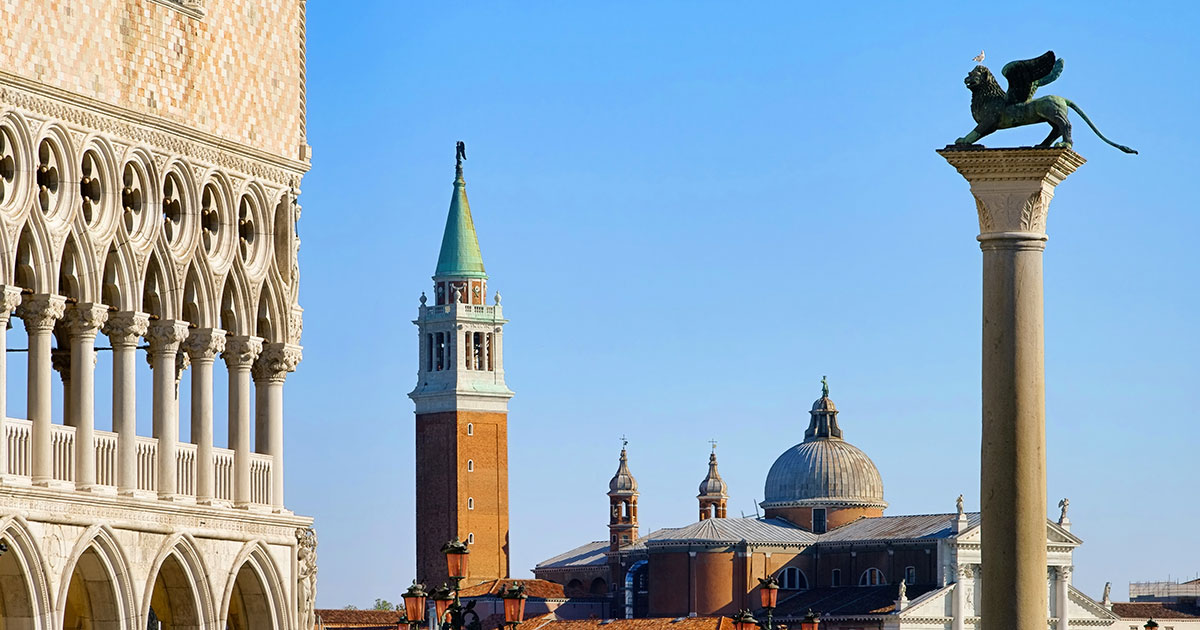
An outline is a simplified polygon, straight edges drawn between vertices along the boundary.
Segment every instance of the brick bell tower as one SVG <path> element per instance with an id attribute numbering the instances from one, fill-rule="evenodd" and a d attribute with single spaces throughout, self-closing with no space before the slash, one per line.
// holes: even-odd
<path id="1" fill-rule="evenodd" d="M 467 543 L 470 551 L 469 574 L 463 585 L 509 577 L 509 537 L 507 449 L 507 403 L 514 393 L 505 386 L 502 358 L 503 319 L 499 293 L 487 306 L 487 279 L 465 189 L 462 164 L 466 149 L 460 141 L 456 154 L 456 177 L 435 274 L 433 305 L 422 292 L 418 316 L 419 346 L 418 385 L 409 395 L 415 403 L 416 471 L 416 578 L 434 586 L 448 579 L 442 545 L 456 537 Z"/>

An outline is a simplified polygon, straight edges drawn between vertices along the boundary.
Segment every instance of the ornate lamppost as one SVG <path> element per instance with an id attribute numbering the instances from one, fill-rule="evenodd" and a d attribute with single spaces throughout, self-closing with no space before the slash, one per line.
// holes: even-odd
<path id="1" fill-rule="evenodd" d="M 743 609 L 738 612 L 732 619 L 735 630 L 759 630 L 759 623 L 749 610 Z"/>
<path id="2" fill-rule="evenodd" d="M 761 607 L 766 611 L 766 624 L 762 626 L 764 630 L 773 630 L 773 611 L 777 605 L 779 584 L 773 576 L 759 579 Z"/>
<path id="3" fill-rule="evenodd" d="M 524 592 L 524 586 L 514 583 L 501 596 L 504 602 L 505 625 L 511 630 L 515 630 L 523 622 L 525 605 L 527 597 Z"/>
<path id="4" fill-rule="evenodd" d="M 464 607 L 461 603 L 460 596 L 461 581 L 467 576 L 469 548 L 456 536 L 452 541 L 446 543 L 441 549 L 446 558 L 448 576 L 452 584 L 451 588 L 444 587 L 435 591 L 434 598 L 438 618 L 436 627 L 442 630 L 482 630 L 481 620 L 475 610 L 475 601 L 468 602 Z"/>
<path id="5" fill-rule="evenodd" d="M 404 603 L 405 615 L 405 619 L 412 630 L 417 630 L 419 626 L 426 619 L 426 602 L 427 594 L 424 590 L 424 586 L 420 584 L 414 579 L 412 584 L 402 597 Z"/>
<path id="6" fill-rule="evenodd" d="M 819 623 L 820 621 L 819 614 L 814 612 L 810 609 L 801 622 L 800 625 L 801 630 L 818 630 Z"/>
<path id="7" fill-rule="evenodd" d="M 1158 630 L 1159 624 L 1152 619 L 1154 618 L 1150 618 L 1144 626 L 1144 630 Z"/>

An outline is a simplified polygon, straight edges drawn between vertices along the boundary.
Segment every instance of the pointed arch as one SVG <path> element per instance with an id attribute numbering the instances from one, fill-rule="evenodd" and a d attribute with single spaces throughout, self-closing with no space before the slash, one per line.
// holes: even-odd
<path id="1" fill-rule="evenodd" d="M 94 525 L 87 529 L 68 557 L 60 582 L 55 617 L 57 627 L 65 627 L 66 619 L 80 609 L 74 600 L 81 599 L 86 603 L 86 612 L 95 630 L 122 630 L 129 626 L 130 619 L 136 619 L 137 603 L 127 560 L 111 528 L 105 525 Z"/>
<path id="2" fill-rule="evenodd" d="M 158 255 L 152 253 L 146 265 L 142 286 L 142 298 L 140 310 L 160 319 L 170 319 L 173 314 L 167 275 L 160 264 Z"/>
<path id="3" fill-rule="evenodd" d="M 48 630 L 53 627 L 53 610 L 49 579 L 50 571 L 47 563 L 27 522 L 18 515 L 0 517 L 0 541 L 4 541 L 8 548 L 7 552 L 0 556 L 0 612 L 6 620 L 37 630 Z"/>
<path id="4" fill-rule="evenodd" d="M 52 274 L 57 267 L 51 263 L 49 241 L 43 225 L 37 221 L 29 220 L 25 225 L 18 240 L 13 268 L 13 280 L 15 284 L 36 293 L 49 293 L 55 284 Z"/>
<path id="5" fill-rule="evenodd" d="M 255 311 L 255 317 L 254 334 L 269 342 L 286 342 L 287 317 L 279 296 L 283 293 L 277 285 L 277 274 L 271 274 L 263 285 L 259 295 Z"/>
<path id="6" fill-rule="evenodd" d="M 99 295 L 103 303 L 120 311 L 131 311 L 136 309 L 140 303 L 139 285 L 136 281 L 136 274 L 132 251 L 127 241 L 118 246 L 115 240 L 110 246 L 104 264 Z"/>
<path id="7" fill-rule="evenodd" d="M 33 156 L 34 132 L 29 121 L 17 111 L 9 110 L 0 117 L 0 126 L 3 130 L 5 150 L 1 153 L 10 159 L 0 161 L 0 171 L 5 181 L 5 193 L 0 200 L 0 207 L 8 219 L 16 224 L 26 219 L 32 207 L 31 198 L 37 188 L 28 181 L 32 177 L 35 169 Z"/>
<path id="8" fill-rule="evenodd" d="M 219 626 L 233 630 L 278 630 L 292 627 L 287 601 L 280 574 L 263 542 L 258 539 L 245 544 L 232 565 L 223 594 Z"/>
<path id="9" fill-rule="evenodd" d="M 62 252 L 59 258 L 58 271 L 56 282 L 56 292 L 60 295 L 70 298 L 78 302 L 90 302 L 94 293 L 91 289 L 91 284 L 96 274 L 88 273 L 92 258 L 81 252 L 78 240 L 74 233 L 68 233 L 63 244 Z"/>
<path id="10" fill-rule="evenodd" d="M 219 327 L 227 331 L 228 335 L 246 335 L 252 332 L 247 299 L 248 291 L 245 277 L 240 265 L 235 265 L 225 277 L 219 313 Z"/>
<path id="11" fill-rule="evenodd" d="M 217 320 L 210 282 L 211 275 L 208 270 L 208 266 L 202 258 L 196 258 L 189 267 L 185 277 L 182 299 L 181 317 L 194 326 L 200 328 L 215 327 Z"/>
<path id="12" fill-rule="evenodd" d="M 165 541 L 152 564 L 139 612 L 142 618 L 146 618 L 151 608 L 155 609 L 157 617 L 167 626 L 184 630 L 198 630 L 214 626 L 213 621 L 216 617 L 216 607 L 210 588 L 209 572 L 197 547 L 194 538 L 186 534 L 174 534 Z"/>

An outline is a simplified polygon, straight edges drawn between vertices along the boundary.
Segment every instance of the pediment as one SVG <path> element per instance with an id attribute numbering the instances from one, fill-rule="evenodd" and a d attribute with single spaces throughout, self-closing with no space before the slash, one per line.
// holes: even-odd
<path id="1" fill-rule="evenodd" d="M 1047 519 L 1046 523 L 1047 533 L 1047 543 L 1050 544 L 1076 546 L 1082 544 L 1082 540 L 1060 526 L 1055 522 Z M 956 541 L 968 543 L 980 543 L 980 526 L 976 525 L 955 536 Z"/>

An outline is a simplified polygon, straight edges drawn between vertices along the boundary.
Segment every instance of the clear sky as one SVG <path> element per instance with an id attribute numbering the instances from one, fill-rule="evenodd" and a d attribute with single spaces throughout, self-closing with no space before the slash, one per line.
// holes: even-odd
<path id="1" fill-rule="evenodd" d="M 505 295 L 507 381 L 516 394 L 509 413 L 512 569 L 521 578 L 540 560 L 606 535 L 606 492 L 624 433 L 640 488 L 642 532 L 692 523 L 712 438 L 731 494 L 730 514 L 752 513 L 774 457 L 801 439 L 822 375 L 828 375 L 846 438 L 872 456 L 883 476 L 890 515 L 952 512 L 957 494 L 978 510 L 980 399 L 980 257 L 974 204 L 963 179 L 933 151 L 973 128 L 964 77 L 982 47 L 992 68 L 1053 49 L 1067 61 L 1063 77 L 1043 91 L 1076 100 L 1111 139 L 1142 151 L 1130 157 L 1102 144 L 1074 113 L 1076 149 L 1090 161 L 1060 186 L 1050 211 L 1045 273 L 1048 472 L 1051 504 L 1070 496 L 1074 531 L 1086 541 L 1076 554 L 1075 585 L 1097 598 L 1106 580 L 1124 600 L 1128 581 L 1195 575 L 1200 569 L 1197 496 L 1198 304 L 1196 112 L 1199 14 L 1194 3 L 1041 2 L 1029 3 L 427 2 L 308 3 L 308 129 L 316 157 L 303 185 L 301 225 L 305 360 L 287 382 L 287 504 L 315 518 L 320 538 L 320 607 L 369 606 L 377 596 L 395 601 L 414 575 L 413 403 L 418 295 L 429 290 L 451 191 L 454 141 L 467 143 L 466 181 L 491 286 Z M 993 135 L 991 146 L 1033 144 L 1047 133 L 1040 127 Z"/>

